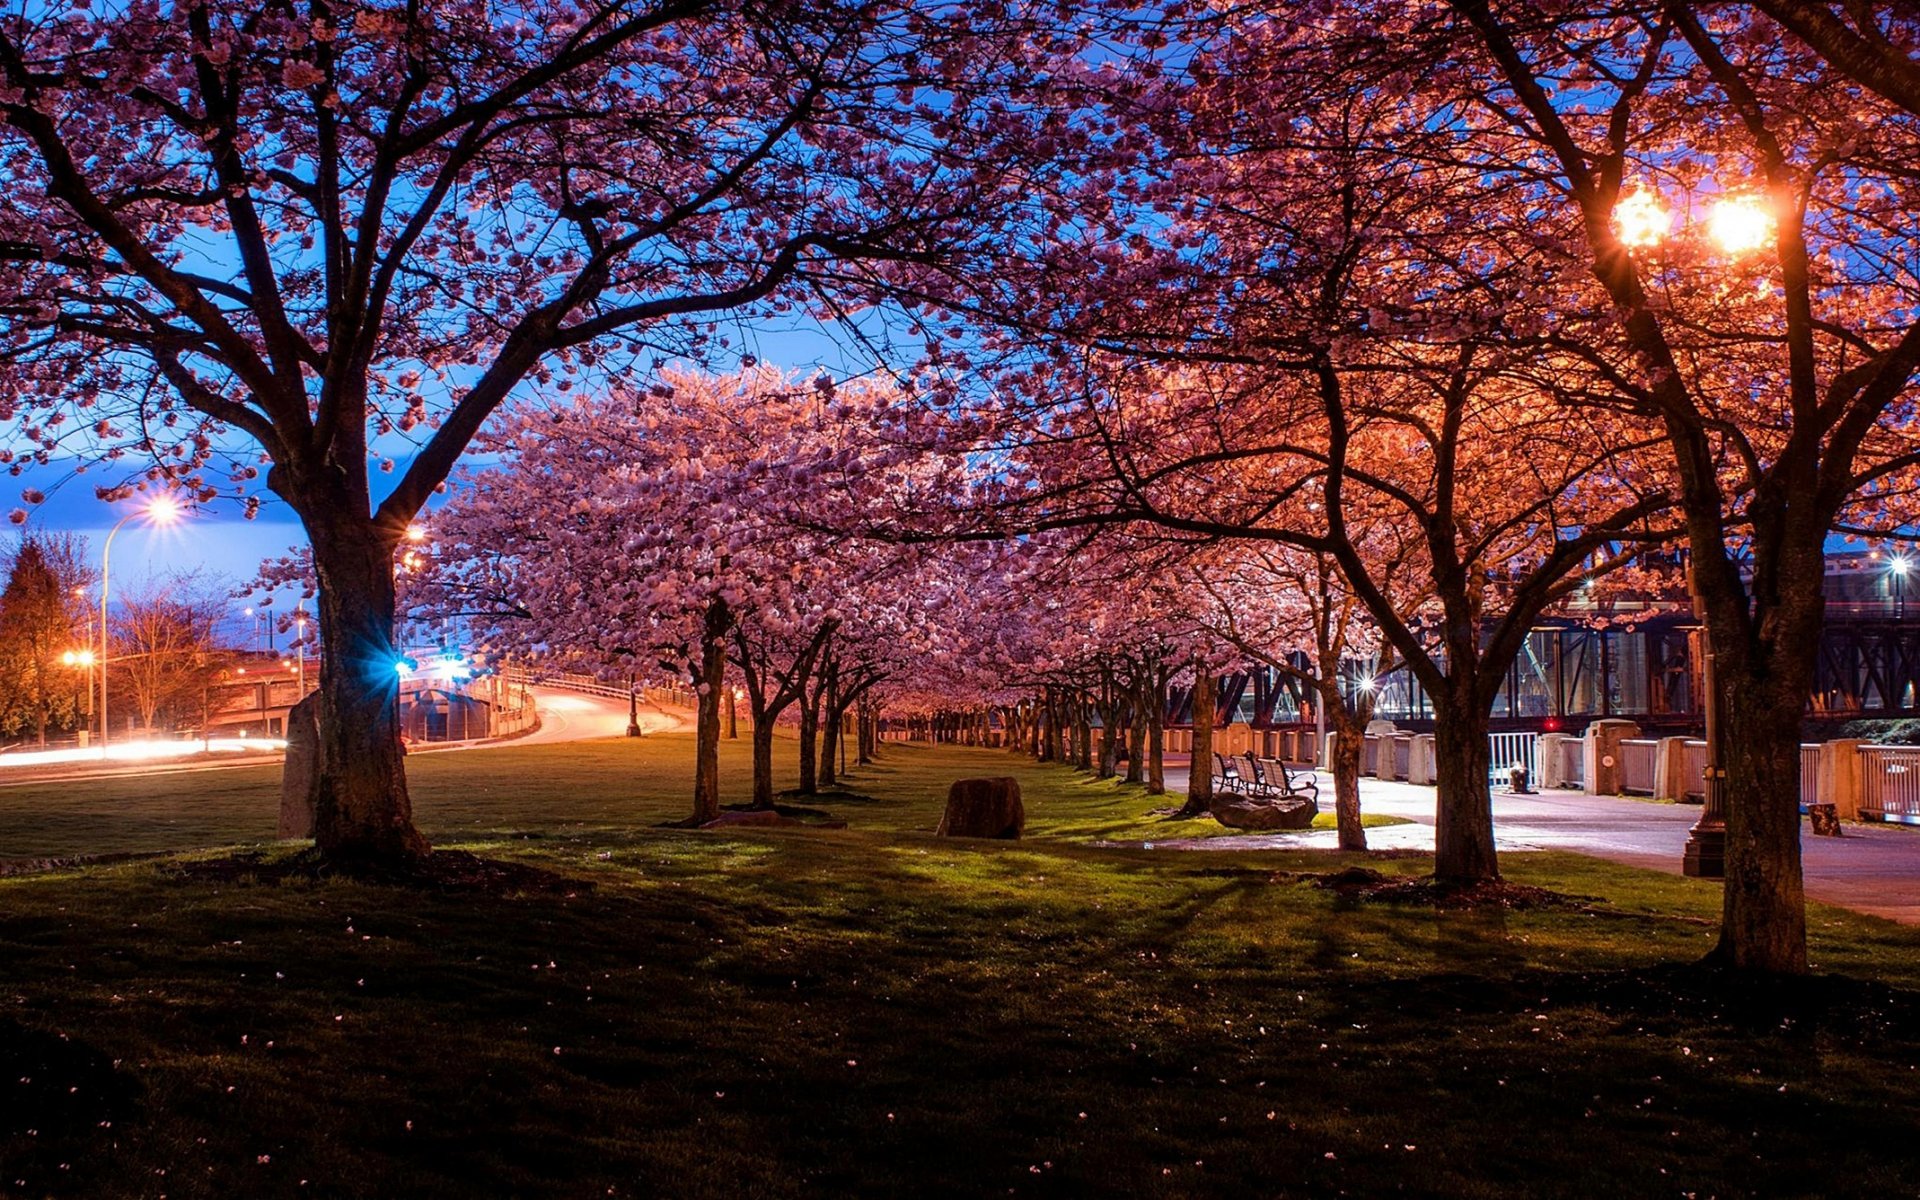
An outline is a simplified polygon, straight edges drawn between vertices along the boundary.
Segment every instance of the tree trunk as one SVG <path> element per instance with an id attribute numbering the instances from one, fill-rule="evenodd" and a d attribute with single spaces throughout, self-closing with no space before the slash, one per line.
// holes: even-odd
<path id="1" fill-rule="evenodd" d="M 773 722 L 763 718 L 762 712 L 754 711 L 751 733 L 752 763 L 752 783 L 751 806 L 757 810 L 769 810 L 774 807 L 773 792 Z"/>
<path id="2" fill-rule="evenodd" d="M 803 795 L 814 795 L 817 791 L 817 751 L 820 710 L 820 700 L 817 687 L 802 698 L 799 716 L 799 777 L 798 792 Z"/>
<path id="3" fill-rule="evenodd" d="M 699 677 L 696 683 L 696 767 L 692 821 L 697 824 L 715 820 L 720 813 L 718 750 L 720 735 L 720 709 L 726 662 L 726 617 L 710 609 L 702 641 Z"/>
<path id="4" fill-rule="evenodd" d="M 1148 720 L 1146 713 L 1147 704 L 1145 696 L 1146 682 L 1141 678 L 1130 691 L 1130 712 L 1127 729 L 1128 737 L 1128 763 L 1125 779 L 1128 783 L 1138 784 L 1145 782 L 1145 763 Z"/>
<path id="5" fill-rule="evenodd" d="M 1103 705 L 1099 712 L 1101 719 L 1100 742 L 1097 760 L 1096 777 L 1102 779 L 1112 778 L 1115 774 L 1120 744 L 1120 732 L 1118 728 L 1120 710 L 1118 706 Z"/>
<path id="6" fill-rule="evenodd" d="M 1442 884 L 1458 886 L 1499 878 L 1493 833 L 1489 779 L 1491 758 L 1486 711 L 1477 704 L 1436 694 L 1434 744 L 1437 787 L 1434 876 Z M 1344 734 L 1337 740 L 1348 741 Z"/>
<path id="7" fill-rule="evenodd" d="M 1164 752 L 1165 732 L 1165 673 L 1156 669 L 1152 676 L 1149 695 L 1149 711 L 1147 715 L 1147 739 L 1148 749 L 1147 790 L 1150 795 L 1165 794 Z"/>
<path id="8" fill-rule="evenodd" d="M 1338 845 L 1342 851 L 1366 851 L 1367 843 L 1362 820 L 1360 796 L 1360 784 L 1363 749 L 1364 726 L 1351 721 L 1336 721 L 1335 726 L 1335 739 L 1329 767 L 1333 777 Z M 1339 711 L 1337 707 L 1329 706 L 1329 711 Z"/>
<path id="9" fill-rule="evenodd" d="M 821 788 L 837 787 L 844 735 L 845 708 L 840 701 L 836 670 L 831 677 L 828 697 L 825 703 L 825 716 L 819 762 L 818 783 Z"/>
<path id="10" fill-rule="evenodd" d="M 1721 742 L 1726 794 L 1726 847 L 1722 930 L 1714 959 L 1738 969 L 1800 974 L 1808 971 L 1801 845 L 1799 732 L 1805 704 L 1804 694 L 1734 677 L 1716 680 L 1723 697 Z"/>
<path id="11" fill-rule="evenodd" d="M 1076 726 L 1075 733 L 1077 742 L 1076 765 L 1080 770 L 1090 771 L 1094 770 L 1093 740 L 1089 706 L 1084 698 L 1077 698 L 1074 705 Z"/>
<path id="12" fill-rule="evenodd" d="M 1196 668 L 1192 694 L 1192 747 L 1187 801 L 1177 815 L 1190 818 L 1205 815 L 1210 811 L 1212 796 L 1212 736 L 1215 712 L 1214 680 L 1210 670 Z"/>
<path id="13" fill-rule="evenodd" d="M 318 774 L 315 786 L 314 838 L 321 855 L 334 860 L 408 861 L 428 855 L 430 846 L 413 824 L 399 727 L 397 658 L 392 639 L 395 607 L 391 538 L 381 536 L 369 521 L 315 517 L 306 521 L 318 584 L 319 631 L 324 652 L 319 671 Z"/>

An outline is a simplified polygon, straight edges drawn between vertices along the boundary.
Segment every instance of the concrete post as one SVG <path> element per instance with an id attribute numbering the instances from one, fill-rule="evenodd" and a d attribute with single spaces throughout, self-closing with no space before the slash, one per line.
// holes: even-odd
<path id="1" fill-rule="evenodd" d="M 1317 765 L 1319 769 L 1331 771 L 1333 767 L 1332 762 L 1335 742 L 1339 733 L 1329 731 L 1324 736 L 1324 743 L 1321 749 L 1321 754 Z"/>
<path id="2" fill-rule="evenodd" d="M 1554 788 L 1567 786 L 1563 768 L 1564 756 L 1563 745 L 1573 739 L 1565 733 L 1546 732 L 1539 735 L 1538 754 L 1541 767 L 1541 777 L 1535 782 L 1537 787 Z"/>
<path id="3" fill-rule="evenodd" d="M 1653 797 L 1657 799 L 1678 803 L 1685 800 L 1687 791 L 1687 737 L 1666 737 L 1659 739 L 1656 754 Z"/>
<path id="4" fill-rule="evenodd" d="M 1868 743 L 1860 739 L 1839 739 L 1823 743 L 1818 754 L 1817 802 L 1835 805 L 1836 814 L 1842 819 L 1857 820 L 1864 787 L 1864 771 L 1859 748 Z"/>
<path id="5" fill-rule="evenodd" d="M 1422 785 L 1435 784 L 1434 739 L 1432 734 L 1414 734 L 1411 741 L 1407 782 Z"/>
<path id="6" fill-rule="evenodd" d="M 1619 795 L 1622 776 L 1619 745 L 1622 740 L 1639 736 L 1639 728 L 1635 722 L 1618 719 L 1603 719 L 1591 722 L 1584 734 L 1584 761 L 1586 790 L 1593 795 Z"/>

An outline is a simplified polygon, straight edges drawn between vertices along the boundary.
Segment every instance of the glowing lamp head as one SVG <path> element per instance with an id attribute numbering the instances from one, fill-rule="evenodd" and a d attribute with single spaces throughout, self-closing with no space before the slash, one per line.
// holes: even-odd
<path id="1" fill-rule="evenodd" d="M 1622 243 L 1630 247 L 1638 248 L 1656 245 L 1665 239 L 1672 226 L 1672 215 L 1662 206 L 1656 193 L 1643 186 L 1616 203 L 1613 215 L 1613 222 L 1616 234 Z"/>
<path id="2" fill-rule="evenodd" d="M 1762 249 L 1773 237 L 1774 217 L 1758 199 L 1751 197 L 1730 197 L 1715 202 L 1708 216 L 1709 233 L 1722 250 L 1730 254 L 1743 254 Z"/>
<path id="3" fill-rule="evenodd" d="M 1904 556 L 1892 558 L 1889 564 L 1889 569 L 1894 576 L 1904 578 L 1908 573 L 1912 562 Z"/>
<path id="4" fill-rule="evenodd" d="M 150 521 L 158 525 L 168 525 L 179 519 L 182 514 L 182 508 L 179 502 L 171 496 L 162 495 L 154 498 L 147 506 L 146 513 Z"/>
<path id="5" fill-rule="evenodd" d="M 1358 680 L 1358 686 L 1361 691 L 1369 693 L 1374 692 L 1377 686 L 1377 682 L 1372 676 L 1366 676 Z"/>
<path id="6" fill-rule="evenodd" d="M 75 651 L 67 651 L 62 654 L 62 662 L 69 666 L 77 666 L 84 667 L 91 666 L 95 660 L 94 652 L 90 649 L 82 649 Z"/>
<path id="7" fill-rule="evenodd" d="M 408 542 L 417 543 L 425 542 L 427 536 L 425 528 L 419 524 L 415 523 L 407 526 L 405 533 L 405 537 Z"/>

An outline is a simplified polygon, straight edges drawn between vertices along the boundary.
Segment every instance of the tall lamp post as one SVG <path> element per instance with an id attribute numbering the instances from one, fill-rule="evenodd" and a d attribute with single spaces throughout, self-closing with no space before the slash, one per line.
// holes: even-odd
<path id="1" fill-rule="evenodd" d="M 1726 841 L 1724 779 L 1719 731 L 1721 709 L 1714 668 L 1714 648 L 1706 624 L 1705 603 L 1690 571 L 1690 591 L 1696 618 L 1700 623 L 1696 636 L 1700 669 L 1706 748 L 1704 776 L 1704 800 L 1702 813 L 1690 832 L 1683 854 L 1683 874 L 1698 878 L 1725 878 L 1724 860 Z"/>
<path id="2" fill-rule="evenodd" d="M 98 658 L 100 692 L 98 709 L 100 721 L 100 743 L 104 753 L 110 739 L 108 718 L 107 667 L 110 660 L 108 608 L 110 576 L 110 553 L 114 538 L 123 526 L 135 518 L 144 517 L 156 526 L 166 526 L 178 519 L 182 512 L 180 504 L 170 496 L 162 495 L 155 498 L 144 507 L 122 517 L 111 529 L 103 546 L 100 599 L 100 644 Z"/>
<path id="3" fill-rule="evenodd" d="M 1697 620 L 1705 723 L 1706 757 L 1703 812 L 1689 836 L 1682 861 L 1685 875 L 1706 878 L 1724 878 L 1725 835 L 1725 778 L 1720 740 L 1721 710 L 1714 669 L 1714 648 L 1697 574 L 1690 574 L 1690 591 Z M 1704 233 L 1731 260 L 1762 250 L 1774 237 L 1775 220 L 1764 197 L 1725 192 L 1714 201 L 1696 233 Z M 1674 215 L 1664 207 L 1657 193 L 1644 185 L 1617 201 L 1613 214 L 1613 232 L 1622 246 L 1635 250 L 1651 250 L 1679 232 Z"/>

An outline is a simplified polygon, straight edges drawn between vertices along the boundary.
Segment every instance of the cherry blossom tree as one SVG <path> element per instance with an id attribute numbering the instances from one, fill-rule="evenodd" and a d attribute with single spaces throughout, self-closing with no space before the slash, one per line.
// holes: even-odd
<path id="1" fill-rule="evenodd" d="M 1725 904 L 1718 958 L 1735 967 L 1803 973 L 1807 969 L 1800 853 L 1798 730 L 1811 688 L 1823 614 L 1824 551 L 1835 525 L 1884 518 L 1911 490 L 1920 324 L 1913 319 L 1920 283 L 1912 267 L 1912 165 L 1920 140 L 1912 93 L 1914 23 L 1889 15 L 1890 37 L 1866 6 L 1766 5 L 1795 35 L 1786 36 L 1750 6 L 1626 5 L 1599 18 L 1534 4 L 1498 6 L 1463 0 L 1440 22 L 1433 54 L 1457 65 L 1429 102 L 1449 108 L 1463 133 L 1459 154 L 1512 202 L 1487 208 L 1529 223 L 1585 290 L 1561 295 L 1557 342 L 1630 410 L 1659 424 L 1668 446 L 1666 469 L 1685 521 L 1693 585 L 1708 633 L 1720 710 L 1726 811 Z"/>
<path id="2" fill-rule="evenodd" d="M 1049 7 L 820 3 L 743 5 L 705 0 L 535 0 L 507 11 L 456 0 L 409 4 L 130 0 L 109 6 L 21 6 L 0 20 L 0 170 L 10 201 L 0 219 L 0 411 L 34 458 L 83 452 L 134 464 L 102 491 L 173 487 L 257 503 L 260 482 L 298 515 L 312 544 L 322 661 L 316 841 L 328 856 L 411 858 L 429 849 L 410 818 L 392 686 L 393 560 L 404 531 L 493 412 L 529 385 L 559 388 L 669 356 L 723 357 L 740 352 L 718 320 L 747 310 L 847 317 L 908 291 L 916 304 L 953 293 L 1006 241 L 1073 135 L 1070 108 L 1020 103 L 1078 43 L 1078 14 Z"/>

